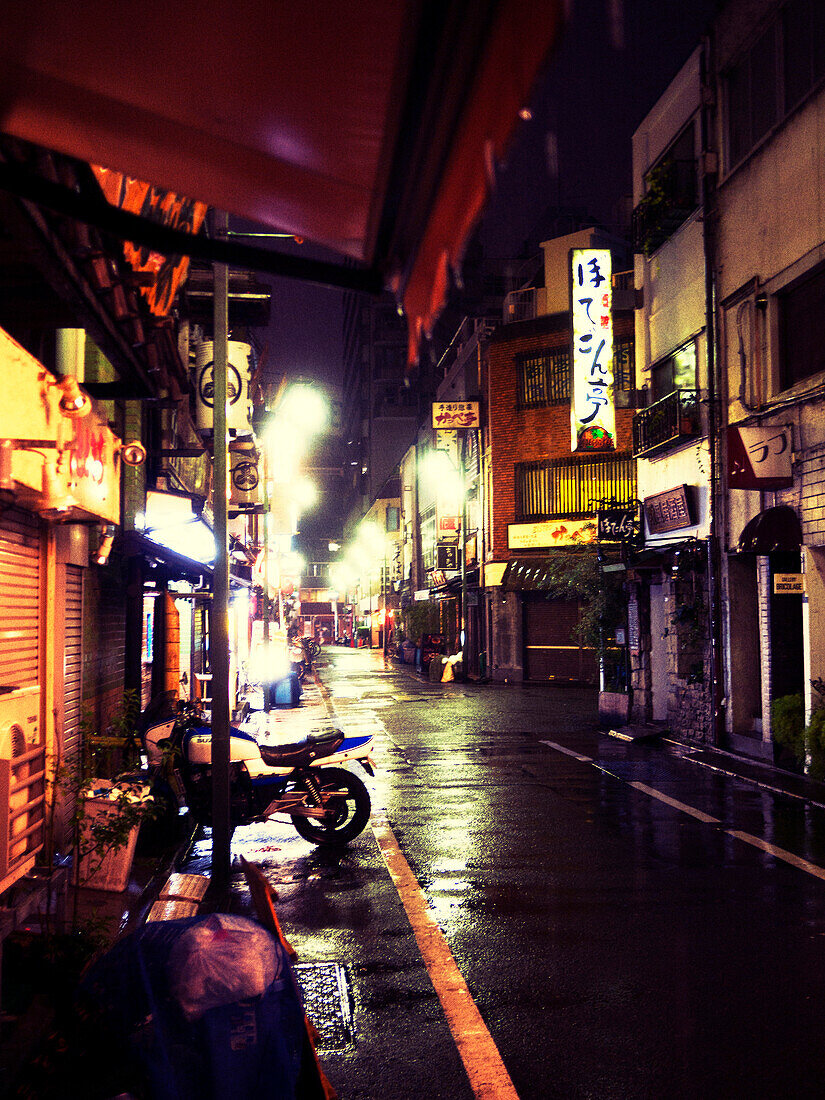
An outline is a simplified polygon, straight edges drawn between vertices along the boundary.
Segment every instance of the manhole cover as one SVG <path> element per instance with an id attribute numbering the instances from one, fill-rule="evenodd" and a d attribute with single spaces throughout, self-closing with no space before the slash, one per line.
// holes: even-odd
<path id="1" fill-rule="evenodd" d="M 345 968 L 337 963 L 305 963 L 292 966 L 302 993 L 306 1015 L 318 1032 L 317 1050 L 322 1051 L 342 1051 L 354 1046 L 354 1036 L 352 1007 L 353 999 L 349 981 Z"/>

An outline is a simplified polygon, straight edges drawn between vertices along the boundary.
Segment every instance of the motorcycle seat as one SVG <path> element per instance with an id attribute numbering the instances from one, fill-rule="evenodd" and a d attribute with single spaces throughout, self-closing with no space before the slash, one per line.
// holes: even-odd
<path id="1" fill-rule="evenodd" d="M 317 731 L 310 731 L 306 736 L 295 742 L 268 746 L 263 744 L 258 744 L 263 762 L 269 766 L 278 767 L 305 767 L 320 759 L 333 754 L 344 740 L 344 732 L 334 727 Z"/>

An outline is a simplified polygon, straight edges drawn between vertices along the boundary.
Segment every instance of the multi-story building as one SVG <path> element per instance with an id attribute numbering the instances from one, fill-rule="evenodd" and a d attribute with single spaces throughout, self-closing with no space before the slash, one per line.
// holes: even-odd
<path id="1" fill-rule="evenodd" d="M 349 496 L 352 521 L 357 523 L 393 472 L 414 437 L 432 394 L 432 367 L 425 355 L 411 383 L 407 371 L 408 336 L 406 323 L 399 313 L 394 297 L 388 294 L 375 299 L 349 292 L 344 301 L 344 355 L 343 414 L 345 490 Z"/>
<path id="2" fill-rule="evenodd" d="M 702 172 L 709 167 L 703 141 L 702 50 L 697 48 L 633 136 L 635 283 L 641 302 L 636 314 L 637 383 L 644 406 L 633 419 L 633 454 L 637 461 L 638 491 L 644 513 L 643 550 L 632 559 L 628 580 L 628 618 L 632 666 L 633 714 L 639 720 L 666 723 L 680 734 L 701 740 L 713 737 L 714 687 L 718 686 L 710 624 L 718 619 L 714 590 L 718 560 L 715 552 L 711 490 L 717 456 L 708 441 L 718 430 L 709 319 Z"/>
<path id="3" fill-rule="evenodd" d="M 487 443 L 485 456 L 489 466 L 490 533 L 484 565 L 485 609 L 492 678 L 502 680 L 598 681 L 597 647 L 585 645 L 577 634 L 584 599 L 560 596 L 557 581 L 560 556 L 579 546 L 595 561 L 596 518 L 605 505 L 628 506 L 636 497 L 635 465 L 631 453 L 634 348 L 633 293 L 623 287 L 624 276 L 612 278 L 612 307 L 606 305 L 601 273 L 592 268 L 598 291 L 571 294 L 571 251 L 600 249 L 613 254 L 613 271 L 627 272 L 627 245 L 593 228 L 544 242 L 544 284 L 507 302 L 504 323 L 491 337 L 486 392 Z M 581 350 L 590 366 L 589 376 L 602 378 L 600 356 L 613 367 L 609 394 L 601 381 L 590 394 L 590 412 L 571 427 L 571 400 L 579 418 L 577 374 L 571 361 Z M 604 335 L 601 342 L 588 333 L 574 340 L 573 301 Z M 614 407 L 610 429 L 599 428 L 601 406 Z"/>
<path id="4" fill-rule="evenodd" d="M 825 129 L 824 9 L 818 1 L 732 0 L 719 15 L 714 30 L 712 99 L 717 105 L 715 145 L 719 155 L 712 256 L 718 314 L 718 350 L 727 421 L 726 454 L 727 495 L 725 581 L 728 653 L 726 727 L 730 742 L 753 753 L 773 756 L 772 724 L 776 700 L 802 695 L 806 717 L 823 701 L 813 685 L 825 675 L 825 307 L 825 206 L 821 146 Z"/>

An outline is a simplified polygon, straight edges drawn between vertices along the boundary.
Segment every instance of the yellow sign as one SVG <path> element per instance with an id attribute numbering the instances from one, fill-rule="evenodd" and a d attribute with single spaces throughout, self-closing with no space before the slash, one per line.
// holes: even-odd
<path id="1" fill-rule="evenodd" d="M 799 573 L 783 574 L 778 573 L 774 575 L 774 594 L 805 594 L 804 574 Z"/>
<path id="2" fill-rule="evenodd" d="M 596 541 L 597 533 L 597 525 L 595 520 L 580 520 L 560 519 L 549 521 L 543 521 L 508 525 L 508 548 L 512 550 L 535 549 L 559 546 L 577 545 Z"/>

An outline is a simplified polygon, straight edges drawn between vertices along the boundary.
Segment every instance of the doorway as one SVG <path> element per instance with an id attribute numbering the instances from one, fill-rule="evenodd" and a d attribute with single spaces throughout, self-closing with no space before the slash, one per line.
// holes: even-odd
<path id="1" fill-rule="evenodd" d="M 651 716 L 653 721 L 662 722 L 667 721 L 668 711 L 668 679 L 667 639 L 669 631 L 666 598 L 667 587 L 662 583 L 651 583 L 649 587 L 650 601 L 650 664 L 651 686 Z"/>

